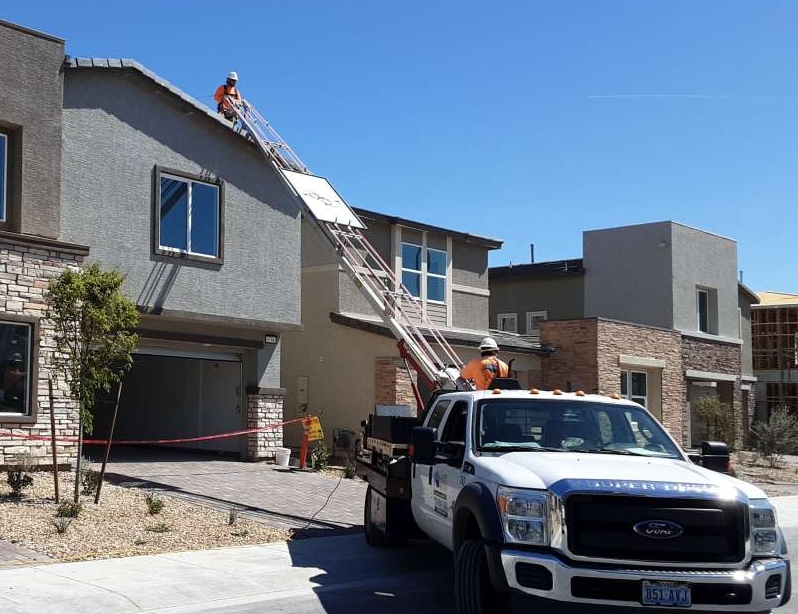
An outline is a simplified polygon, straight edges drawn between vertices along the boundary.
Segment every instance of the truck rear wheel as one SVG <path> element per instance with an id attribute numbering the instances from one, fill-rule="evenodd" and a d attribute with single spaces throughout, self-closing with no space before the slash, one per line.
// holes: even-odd
<path id="1" fill-rule="evenodd" d="M 391 545 L 388 536 L 372 521 L 372 501 L 376 491 L 369 485 L 366 494 L 364 508 L 364 533 L 367 544 L 373 547 L 383 548 Z"/>
<path id="2" fill-rule="evenodd" d="M 484 539 L 476 539 L 463 542 L 455 557 L 455 596 L 458 614 L 487 614 L 509 612 L 509 601 L 507 596 L 500 593 L 494 588 L 490 580 Z"/>

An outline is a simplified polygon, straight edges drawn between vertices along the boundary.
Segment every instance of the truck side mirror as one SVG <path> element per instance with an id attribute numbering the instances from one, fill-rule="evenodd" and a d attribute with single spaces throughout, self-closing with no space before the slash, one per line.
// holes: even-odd
<path id="1" fill-rule="evenodd" d="M 710 441 L 703 441 L 701 457 L 703 467 L 715 471 L 728 474 L 730 458 L 728 445 L 724 442 Z"/>
<path id="2" fill-rule="evenodd" d="M 414 427 L 412 431 L 409 455 L 414 463 L 429 465 L 433 464 L 436 451 L 436 439 L 437 429 L 428 427 Z"/>

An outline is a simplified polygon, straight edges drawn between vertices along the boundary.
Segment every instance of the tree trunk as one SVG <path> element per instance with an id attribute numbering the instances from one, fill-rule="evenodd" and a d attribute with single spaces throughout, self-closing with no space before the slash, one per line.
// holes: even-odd
<path id="1" fill-rule="evenodd" d="M 79 416 L 79 423 L 78 444 L 75 474 L 74 500 L 75 504 L 79 504 L 80 494 L 80 479 L 82 467 L 83 431 L 82 412 Z"/>

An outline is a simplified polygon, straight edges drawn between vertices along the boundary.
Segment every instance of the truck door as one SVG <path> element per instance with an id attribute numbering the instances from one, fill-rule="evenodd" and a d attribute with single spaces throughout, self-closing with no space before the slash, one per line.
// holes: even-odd
<path id="1" fill-rule="evenodd" d="M 460 400 L 456 401 L 444 400 L 433 408 L 433 412 L 445 401 L 447 410 L 441 422 L 442 410 L 439 415 L 431 414 L 426 426 L 432 426 L 438 422 L 438 450 L 432 465 L 415 464 L 413 478 L 413 497 L 412 501 L 414 516 L 418 525 L 434 540 L 451 548 L 452 544 L 452 520 L 453 506 L 461 487 L 461 471 L 465 447 L 466 428 L 468 413 L 468 402 Z"/>
<path id="2" fill-rule="evenodd" d="M 421 529 L 430 536 L 435 529 L 433 490 L 433 469 L 434 463 L 430 465 L 414 463 L 412 470 L 412 495 L 411 504 L 414 518 Z M 430 411 L 429 416 L 424 425 L 431 428 L 439 429 L 452 403 L 451 399 L 439 399 Z"/>
<path id="3" fill-rule="evenodd" d="M 462 480 L 463 476 L 462 467 L 466 448 L 468 413 L 468 402 L 464 400 L 458 400 L 453 405 L 448 414 L 440 436 L 440 445 L 436 464 L 433 468 L 433 508 L 441 533 L 435 537 L 439 542 L 451 549 L 453 545 L 453 515 L 454 505 L 463 486 Z"/>

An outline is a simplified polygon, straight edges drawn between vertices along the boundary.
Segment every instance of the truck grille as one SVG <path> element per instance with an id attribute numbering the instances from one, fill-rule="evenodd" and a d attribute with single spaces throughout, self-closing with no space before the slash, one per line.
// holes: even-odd
<path id="1" fill-rule="evenodd" d="M 574 494 L 566 499 L 566 524 L 568 532 L 568 548 L 572 554 L 593 558 L 659 562 L 734 563 L 742 561 L 745 556 L 745 537 L 747 533 L 746 508 L 741 503 L 733 501 L 657 498 L 630 496 Z M 633 527 L 648 521 L 665 521 L 678 524 L 684 531 L 676 538 L 658 539 L 639 535 Z"/>

